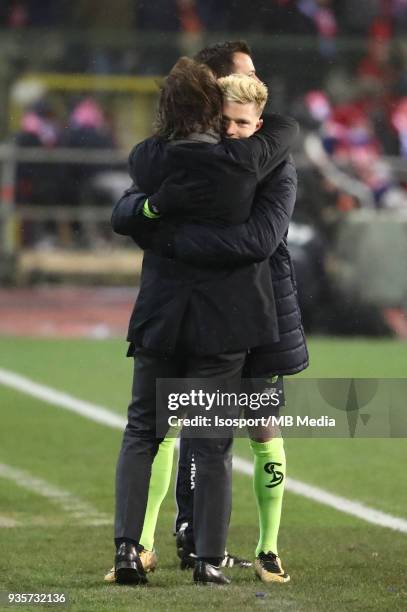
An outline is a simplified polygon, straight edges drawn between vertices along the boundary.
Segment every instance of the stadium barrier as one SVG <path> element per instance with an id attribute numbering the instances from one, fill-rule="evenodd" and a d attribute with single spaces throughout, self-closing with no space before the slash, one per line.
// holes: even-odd
<path id="1" fill-rule="evenodd" d="M 53 150 L 34 148 L 23 148 L 10 144 L 2 144 L 0 151 L 0 277 L 22 282 L 34 276 L 49 275 L 53 276 L 90 275 L 111 275 L 112 267 L 109 261 L 115 258 L 117 271 L 123 271 L 124 276 L 130 274 L 130 255 L 132 259 L 132 269 L 133 279 L 137 267 L 134 252 L 130 254 L 128 249 L 121 253 L 114 253 L 121 248 L 116 247 L 113 233 L 109 230 L 111 238 L 107 254 L 106 248 L 100 249 L 92 238 L 92 228 L 99 224 L 109 227 L 112 205 L 93 206 L 87 205 L 61 205 L 57 202 L 51 206 L 20 204 L 16 199 L 16 185 L 18 164 L 54 164 L 105 165 L 107 169 L 117 164 L 126 169 L 127 154 L 116 150 L 85 150 L 57 148 Z M 59 241 L 66 249 L 39 252 L 23 244 L 22 236 L 24 223 L 28 221 L 39 223 L 54 222 Z M 75 253 L 72 238 L 71 224 L 78 222 L 86 228 L 89 240 L 85 249 L 94 253 L 86 259 L 86 252 L 80 251 Z M 122 246 L 123 242 L 117 239 L 117 245 Z M 83 266 L 78 263 L 82 256 Z M 102 260 L 106 260 L 102 266 Z"/>

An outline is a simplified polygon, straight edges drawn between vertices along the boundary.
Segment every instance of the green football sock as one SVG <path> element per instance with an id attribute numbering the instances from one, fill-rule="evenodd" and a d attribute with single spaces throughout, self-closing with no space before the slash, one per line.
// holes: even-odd
<path id="1" fill-rule="evenodd" d="M 175 437 L 165 438 L 161 443 L 153 462 L 148 496 L 148 500 L 144 522 L 143 529 L 140 540 L 140 544 L 147 550 L 153 550 L 155 530 L 161 505 L 167 493 L 171 479 L 174 451 Z"/>
<path id="2" fill-rule="evenodd" d="M 256 551 L 256 557 L 262 551 L 266 553 L 270 551 L 278 555 L 277 541 L 280 523 L 283 496 L 285 483 L 286 463 L 283 439 L 279 437 L 263 443 L 250 441 L 251 447 L 254 454 L 254 472 L 253 485 L 258 508 L 259 516 L 260 537 Z"/>

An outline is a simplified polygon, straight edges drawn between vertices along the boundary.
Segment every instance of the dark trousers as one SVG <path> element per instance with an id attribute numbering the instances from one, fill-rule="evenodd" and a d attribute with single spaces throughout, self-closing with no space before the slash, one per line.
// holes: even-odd
<path id="1" fill-rule="evenodd" d="M 115 538 L 132 540 L 139 542 L 144 522 L 152 464 L 162 438 L 156 438 L 156 378 L 214 378 L 222 380 L 222 389 L 233 390 L 238 389 L 242 369 L 246 355 L 245 351 L 204 357 L 174 355 L 169 358 L 152 355 L 140 350 L 135 357 L 132 398 L 128 411 L 128 421 L 124 434 L 116 472 L 116 497 Z M 224 438 L 191 438 L 190 442 L 196 465 L 196 474 L 193 517 L 196 552 L 199 557 L 223 557 L 231 510 L 232 437 Z"/>

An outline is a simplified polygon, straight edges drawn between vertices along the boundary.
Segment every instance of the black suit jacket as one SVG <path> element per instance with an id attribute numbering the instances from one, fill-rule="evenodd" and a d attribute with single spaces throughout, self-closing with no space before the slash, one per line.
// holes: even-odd
<path id="1" fill-rule="evenodd" d="M 129 325 L 128 339 L 141 347 L 162 353 L 172 353 L 179 348 L 190 354 L 207 355 L 240 350 L 279 340 L 270 266 L 264 261 L 237 266 L 220 263 L 215 267 L 193 265 L 158 255 L 147 249 L 144 256 L 140 291 Z M 219 206 L 225 224 L 230 217 L 232 223 L 248 217 L 258 181 L 270 174 L 287 154 L 289 144 L 297 134 L 297 123 L 275 117 L 262 133 L 245 140 L 228 140 L 216 145 L 190 144 L 177 148 L 177 163 L 197 171 L 195 164 L 189 165 L 190 160 L 205 159 L 205 170 L 201 173 L 212 178 L 216 175 L 220 186 L 218 190 Z M 174 170 L 173 160 L 170 164 L 168 150 L 174 151 L 174 146 L 154 138 L 143 142 L 130 157 L 132 177 L 148 195 L 157 190 L 169 169 Z M 136 213 L 138 205 L 130 193 L 125 196 L 129 205 L 123 205 L 123 199 L 117 204 L 112 216 L 112 225 L 116 232 L 138 237 L 143 236 L 144 229 L 153 225 Z M 235 197 L 240 205 L 233 207 Z M 231 188 L 238 184 L 240 191 Z"/>

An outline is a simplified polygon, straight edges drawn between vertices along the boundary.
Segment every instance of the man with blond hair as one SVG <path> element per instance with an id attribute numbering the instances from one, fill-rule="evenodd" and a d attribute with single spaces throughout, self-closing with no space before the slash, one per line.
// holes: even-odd
<path id="1" fill-rule="evenodd" d="M 246 265 L 251 261 L 258 261 L 270 257 L 277 247 L 282 247 L 280 257 L 286 253 L 285 244 L 279 245 L 284 236 L 294 206 L 296 181 L 295 172 L 291 164 L 284 164 L 268 181 L 267 193 L 262 192 L 263 198 L 257 198 L 255 209 L 249 221 L 241 226 L 226 228 L 200 226 L 196 241 L 186 238 L 189 227 L 193 227 L 195 232 L 197 226 L 184 226 L 181 233 L 172 236 L 175 247 L 174 256 L 199 265 L 213 265 L 219 248 L 219 239 L 225 245 L 221 257 L 231 262 L 234 258 L 237 264 Z M 260 116 L 267 99 L 267 90 L 264 85 L 237 75 L 232 75 L 219 81 L 224 97 L 224 119 L 226 135 L 231 138 L 245 138 L 261 128 L 262 121 Z M 264 433 L 257 432 L 252 441 L 252 446 L 258 466 L 258 486 L 274 494 L 264 500 L 264 491 L 256 498 L 263 505 L 272 505 L 271 499 L 275 498 L 274 540 L 278 531 L 285 467 L 284 451 L 281 438 L 272 439 Z M 256 571 L 263 580 L 285 582 L 289 578 L 282 569 L 277 554 L 277 547 L 268 548 L 266 532 L 263 528 L 262 549 L 257 553 Z M 121 233 L 137 237 L 137 215 L 129 222 L 128 207 L 130 199 L 134 211 L 134 199 L 138 197 L 143 200 L 142 211 L 146 212 L 146 197 L 132 193 L 120 201 L 116 208 L 115 230 Z M 255 377 L 279 373 L 274 361 L 270 362 L 267 351 L 279 351 L 280 340 L 256 355 L 253 348 L 247 359 L 247 374 Z M 150 201 L 152 207 L 147 215 L 155 225 L 165 231 L 165 216 L 160 209 L 163 198 L 162 194 L 157 198 L 148 198 L 147 211 Z M 265 465 L 280 465 L 278 481 L 270 487 L 273 471 L 263 469 Z M 281 373 L 292 373 L 306 367 L 304 358 L 301 363 L 284 366 Z M 270 511 L 262 512 L 259 504 L 260 526 L 270 528 Z M 166 445 L 172 447 L 167 439 L 161 443 L 153 468 L 152 483 L 162 448 Z M 202 247 L 202 239 L 206 231 L 206 239 L 212 235 L 216 241 L 209 240 L 207 249 Z M 303 331 L 299 317 L 294 326 L 297 335 Z M 150 501 L 149 496 L 146 521 L 149 515 Z M 172 463 L 166 461 L 170 473 Z M 156 249 L 160 241 L 155 241 Z"/>
<path id="2" fill-rule="evenodd" d="M 248 76 L 240 74 L 232 74 L 217 80 L 223 95 L 223 116 L 225 124 L 227 127 L 225 131 L 226 136 L 234 138 L 241 138 L 248 137 L 261 128 L 263 121 L 261 117 L 267 102 L 268 96 L 268 91 L 265 84 Z M 245 115 L 250 116 L 250 120 L 246 119 L 241 121 L 237 124 L 234 120 L 230 121 L 230 110 L 243 111 Z"/>

